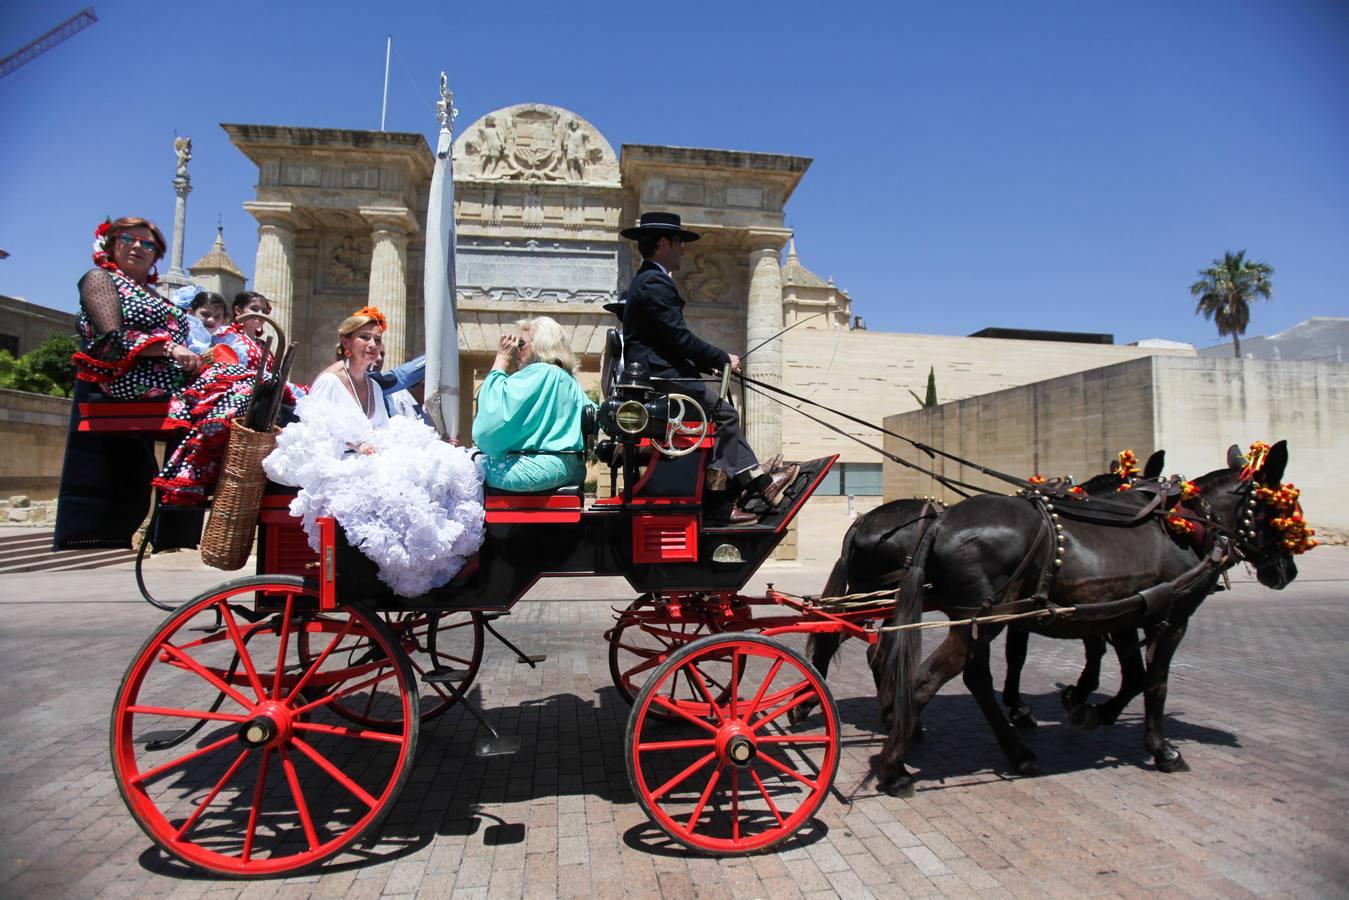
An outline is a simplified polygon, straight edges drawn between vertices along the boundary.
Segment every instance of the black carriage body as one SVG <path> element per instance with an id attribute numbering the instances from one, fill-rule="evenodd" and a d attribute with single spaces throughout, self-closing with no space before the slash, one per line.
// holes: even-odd
<path id="1" fill-rule="evenodd" d="M 655 456 L 631 497 L 596 501 L 584 509 L 576 492 L 541 495 L 488 494 L 486 538 L 478 554 L 450 584 L 413 599 L 394 594 L 378 579 L 376 567 L 334 527 L 329 564 L 321 566 L 324 605 L 357 603 L 379 610 L 509 610 L 540 578 L 554 576 L 623 576 L 638 593 L 669 591 L 738 592 L 784 538 L 788 525 L 831 468 L 838 456 L 823 457 L 802 464 L 801 474 L 778 507 L 749 527 L 708 527 L 704 522 L 699 497 L 702 473 L 703 451 L 676 460 Z M 267 571 L 269 563 L 260 553 L 259 572 Z M 265 537 L 258 543 L 263 549 L 275 543 Z"/>

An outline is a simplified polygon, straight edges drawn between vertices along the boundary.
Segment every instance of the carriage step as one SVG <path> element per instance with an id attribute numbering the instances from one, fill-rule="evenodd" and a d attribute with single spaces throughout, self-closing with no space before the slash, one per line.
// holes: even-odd
<path id="1" fill-rule="evenodd" d="M 512 611 L 508 610 L 499 610 L 501 611 L 483 612 L 479 614 L 484 621 L 491 621 L 512 615 Z"/>
<path id="2" fill-rule="evenodd" d="M 424 682 L 432 684 L 455 683 L 460 683 L 467 680 L 468 676 L 467 670 L 455 670 L 446 668 L 434 670 L 423 674 L 422 679 Z"/>
<path id="3" fill-rule="evenodd" d="M 475 755 L 479 758 L 489 758 L 513 755 L 521 749 L 522 741 L 518 736 L 506 735 L 500 735 L 482 739 L 475 744 Z"/>
<path id="4" fill-rule="evenodd" d="M 529 655 L 521 654 L 516 659 L 518 664 L 527 664 L 531 666 L 544 662 L 548 659 L 546 654 Z"/>

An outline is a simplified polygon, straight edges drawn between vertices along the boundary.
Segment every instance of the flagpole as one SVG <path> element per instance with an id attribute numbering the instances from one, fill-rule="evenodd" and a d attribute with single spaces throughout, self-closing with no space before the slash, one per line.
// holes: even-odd
<path id="1" fill-rule="evenodd" d="M 390 65 L 391 53 L 391 34 L 386 36 L 386 61 L 384 77 L 383 98 L 382 103 L 381 114 L 380 131 L 384 132 L 385 128 Z"/>
<path id="2" fill-rule="evenodd" d="M 458 112 L 453 105 L 453 96 L 448 88 L 446 75 L 442 72 L 440 78 L 440 101 L 436 104 L 440 127 L 428 203 L 423 284 L 426 363 L 424 407 L 444 439 L 458 439 L 460 391 L 456 297 L 454 195 L 452 164 L 454 119 Z"/>

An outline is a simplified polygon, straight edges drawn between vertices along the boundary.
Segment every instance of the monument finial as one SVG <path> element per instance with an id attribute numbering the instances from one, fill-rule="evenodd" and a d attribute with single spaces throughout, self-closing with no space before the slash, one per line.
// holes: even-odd
<path id="1" fill-rule="evenodd" d="M 453 94 L 448 87 L 448 80 L 446 74 L 443 70 L 440 74 L 440 98 L 437 104 L 437 116 L 442 129 L 452 131 L 459 111 L 453 106 Z"/>

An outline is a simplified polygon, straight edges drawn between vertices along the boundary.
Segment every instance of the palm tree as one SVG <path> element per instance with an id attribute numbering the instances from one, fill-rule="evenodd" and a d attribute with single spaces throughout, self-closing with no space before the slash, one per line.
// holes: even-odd
<path id="1" fill-rule="evenodd" d="M 1275 270 L 1267 263 L 1246 260 L 1244 249 L 1234 254 L 1227 250 L 1222 260 L 1213 259 L 1214 266 L 1199 272 L 1202 278 L 1190 286 L 1191 295 L 1199 299 L 1195 312 L 1215 321 L 1220 337 L 1232 334 L 1234 341 L 1234 355 L 1241 359 L 1240 337 L 1249 325 L 1249 302 L 1258 299 L 1272 300 L 1272 286 L 1270 278 Z"/>

